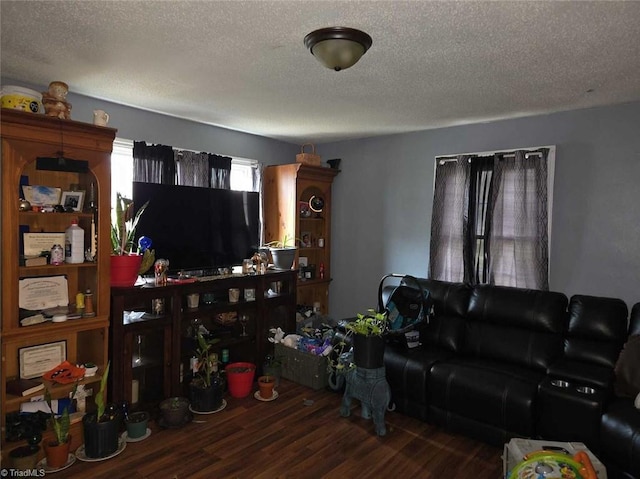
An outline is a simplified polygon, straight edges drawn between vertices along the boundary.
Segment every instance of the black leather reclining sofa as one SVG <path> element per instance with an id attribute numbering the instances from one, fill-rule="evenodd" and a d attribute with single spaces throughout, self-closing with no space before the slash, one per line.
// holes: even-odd
<path id="1" fill-rule="evenodd" d="M 616 360 L 631 331 L 640 334 L 640 303 L 633 308 L 630 327 L 626 303 L 619 299 L 577 295 L 567 298 L 563 293 L 483 285 L 474 286 L 426 279 L 418 279 L 434 301 L 434 313 L 429 322 L 420 327 L 420 347 L 410 349 L 397 345 L 388 345 L 385 354 L 386 373 L 397 411 L 498 446 L 515 437 L 584 442 L 613 471 L 609 478 L 640 478 L 640 412 L 634 408 L 632 399 L 617 399 L 614 394 Z"/>

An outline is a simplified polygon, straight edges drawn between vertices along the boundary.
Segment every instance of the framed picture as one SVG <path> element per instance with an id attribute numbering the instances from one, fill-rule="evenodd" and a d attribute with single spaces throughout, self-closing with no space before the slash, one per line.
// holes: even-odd
<path id="1" fill-rule="evenodd" d="M 302 247 L 311 247 L 312 245 L 311 233 L 309 232 L 302 232 L 300 238 Z"/>
<path id="2" fill-rule="evenodd" d="M 28 347 L 20 348 L 19 353 L 20 378 L 26 379 L 30 379 L 42 376 L 42 375 L 66 360 L 66 340 Z"/>
<path id="3" fill-rule="evenodd" d="M 61 188 L 45 186 L 29 185 L 23 185 L 22 187 L 25 199 L 33 206 L 54 206 L 60 203 Z"/>
<path id="4" fill-rule="evenodd" d="M 85 191 L 62 191 L 62 197 L 60 203 L 65 209 L 71 208 L 73 211 L 80 212 L 82 211 L 85 193 Z"/>

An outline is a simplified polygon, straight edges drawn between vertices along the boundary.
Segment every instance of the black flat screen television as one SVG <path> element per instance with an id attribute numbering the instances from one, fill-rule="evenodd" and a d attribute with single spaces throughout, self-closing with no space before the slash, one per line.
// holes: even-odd
<path id="1" fill-rule="evenodd" d="M 189 274 L 214 274 L 218 268 L 225 268 L 241 264 L 243 259 L 250 258 L 258 250 L 260 225 L 259 217 L 260 193 L 196 187 L 168 185 L 149 183 L 133 182 L 133 198 L 135 209 L 139 208 L 149 200 L 147 208 L 141 216 L 136 231 L 136 240 L 141 236 L 148 236 L 152 241 L 151 249 L 155 250 L 156 259 L 169 259 L 169 269 L 173 274 L 183 271 Z"/>

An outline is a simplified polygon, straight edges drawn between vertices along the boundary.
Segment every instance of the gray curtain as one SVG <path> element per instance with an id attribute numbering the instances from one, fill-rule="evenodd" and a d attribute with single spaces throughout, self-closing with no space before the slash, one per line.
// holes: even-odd
<path id="1" fill-rule="evenodd" d="M 177 184 L 185 186 L 209 187 L 210 183 L 209 176 L 208 157 L 208 153 L 199 153 L 191 151 L 181 150 L 174 150 L 174 157 L 176 168 Z"/>
<path id="2" fill-rule="evenodd" d="M 465 218 L 467 211 L 470 171 L 469 156 L 461 155 L 455 160 L 447 160 L 437 163 L 431 230 L 430 253 L 430 278 L 454 282 L 463 282 L 465 275 L 464 261 L 465 225 Z"/>
<path id="3" fill-rule="evenodd" d="M 538 155 L 519 150 L 513 155 L 498 155 L 494 167 L 493 179 L 494 185 L 490 202 L 491 225 L 488 249 L 490 253 L 489 275 L 491 284 L 506 285 L 524 288 L 548 290 L 548 246 L 547 169 L 548 149 L 541 149 Z"/>
<path id="4" fill-rule="evenodd" d="M 482 283 L 535 289 L 548 290 L 548 246 L 547 169 L 548 149 L 541 149 L 535 153 L 520 151 L 498 154 L 493 157 L 461 156 L 451 160 L 440 160 L 436 168 L 430 249 L 430 277 L 434 279 L 475 284 Z"/>

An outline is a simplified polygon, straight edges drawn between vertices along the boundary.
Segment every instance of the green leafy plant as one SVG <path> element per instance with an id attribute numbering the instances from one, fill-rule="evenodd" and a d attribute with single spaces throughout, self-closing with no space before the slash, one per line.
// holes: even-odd
<path id="1" fill-rule="evenodd" d="M 112 254 L 117 255 L 125 255 L 138 250 L 135 238 L 136 227 L 141 216 L 150 202 L 146 202 L 134 215 L 133 212 L 134 205 L 132 200 L 124 197 L 121 193 L 117 193 L 115 210 L 112 216 L 111 232 Z"/>
<path id="2" fill-rule="evenodd" d="M 267 354 L 263 363 L 264 368 L 265 367 L 272 368 L 276 368 L 281 367 L 284 359 L 285 358 L 281 355 L 275 355 Z"/>
<path id="3" fill-rule="evenodd" d="M 265 244 L 265 246 L 272 248 L 295 248 L 296 244 L 302 241 L 298 238 L 285 234 L 282 240 L 274 240 Z"/>
<path id="4" fill-rule="evenodd" d="M 203 333 L 198 332 L 197 337 L 197 341 L 198 345 L 196 349 L 196 356 L 198 363 L 198 368 L 197 375 L 194 379 L 194 384 L 199 384 L 202 388 L 207 388 L 211 386 L 211 382 L 214 364 L 210 358 L 210 352 L 213 344 L 219 341 L 219 337 L 212 340 L 206 340 L 202 334 Z"/>
<path id="5" fill-rule="evenodd" d="M 61 414 L 57 417 L 53 410 L 51 394 L 48 387 L 45 392 L 45 399 L 50 411 L 50 421 L 58 445 L 65 444 L 69 438 L 70 420 L 69 405 L 65 406 Z M 78 382 L 76 381 L 70 398 L 74 398 L 77 390 Z"/>
<path id="6" fill-rule="evenodd" d="M 389 321 L 386 311 L 381 313 L 370 308 L 365 314 L 358 313 L 356 319 L 346 324 L 345 327 L 349 333 L 367 336 L 382 336 L 389 330 Z"/>
<path id="7" fill-rule="evenodd" d="M 346 333 L 340 341 L 336 342 L 333 346 L 333 351 L 328 358 L 328 370 L 330 373 L 341 374 L 345 373 L 355 367 L 352 356 L 350 352 L 351 345 L 347 343 L 346 339 L 355 334 L 365 336 L 383 336 L 389 329 L 389 319 L 386 311 L 382 313 L 377 312 L 373 309 L 369 309 L 366 314 L 358 313 L 356 319 L 345 324 Z"/>
<path id="8" fill-rule="evenodd" d="M 105 413 L 105 409 L 106 403 L 105 404 L 106 395 L 106 385 L 110 367 L 110 361 L 109 361 L 104 371 L 101 381 L 100 385 L 100 389 L 95 397 L 95 403 L 97 407 L 97 412 L 96 419 L 99 423 Z"/>
<path id="9" fill-rule="evenodd" d="M 111 234 L 111 238 L 112 254 L 119 256 L 138 252 L 138 247 L 135 238 L 136 229 L 140 218 L 144 212 L 149 203 L 148 201 L 133 215 L 133 201 L 117 193 L 115 210 L 112 215 Z M 155 261 L 155 251 L 147 248 L 143 253 L 142 263 L 139 270 L 139 274 L 143 274 L 148 271 Z"/>

